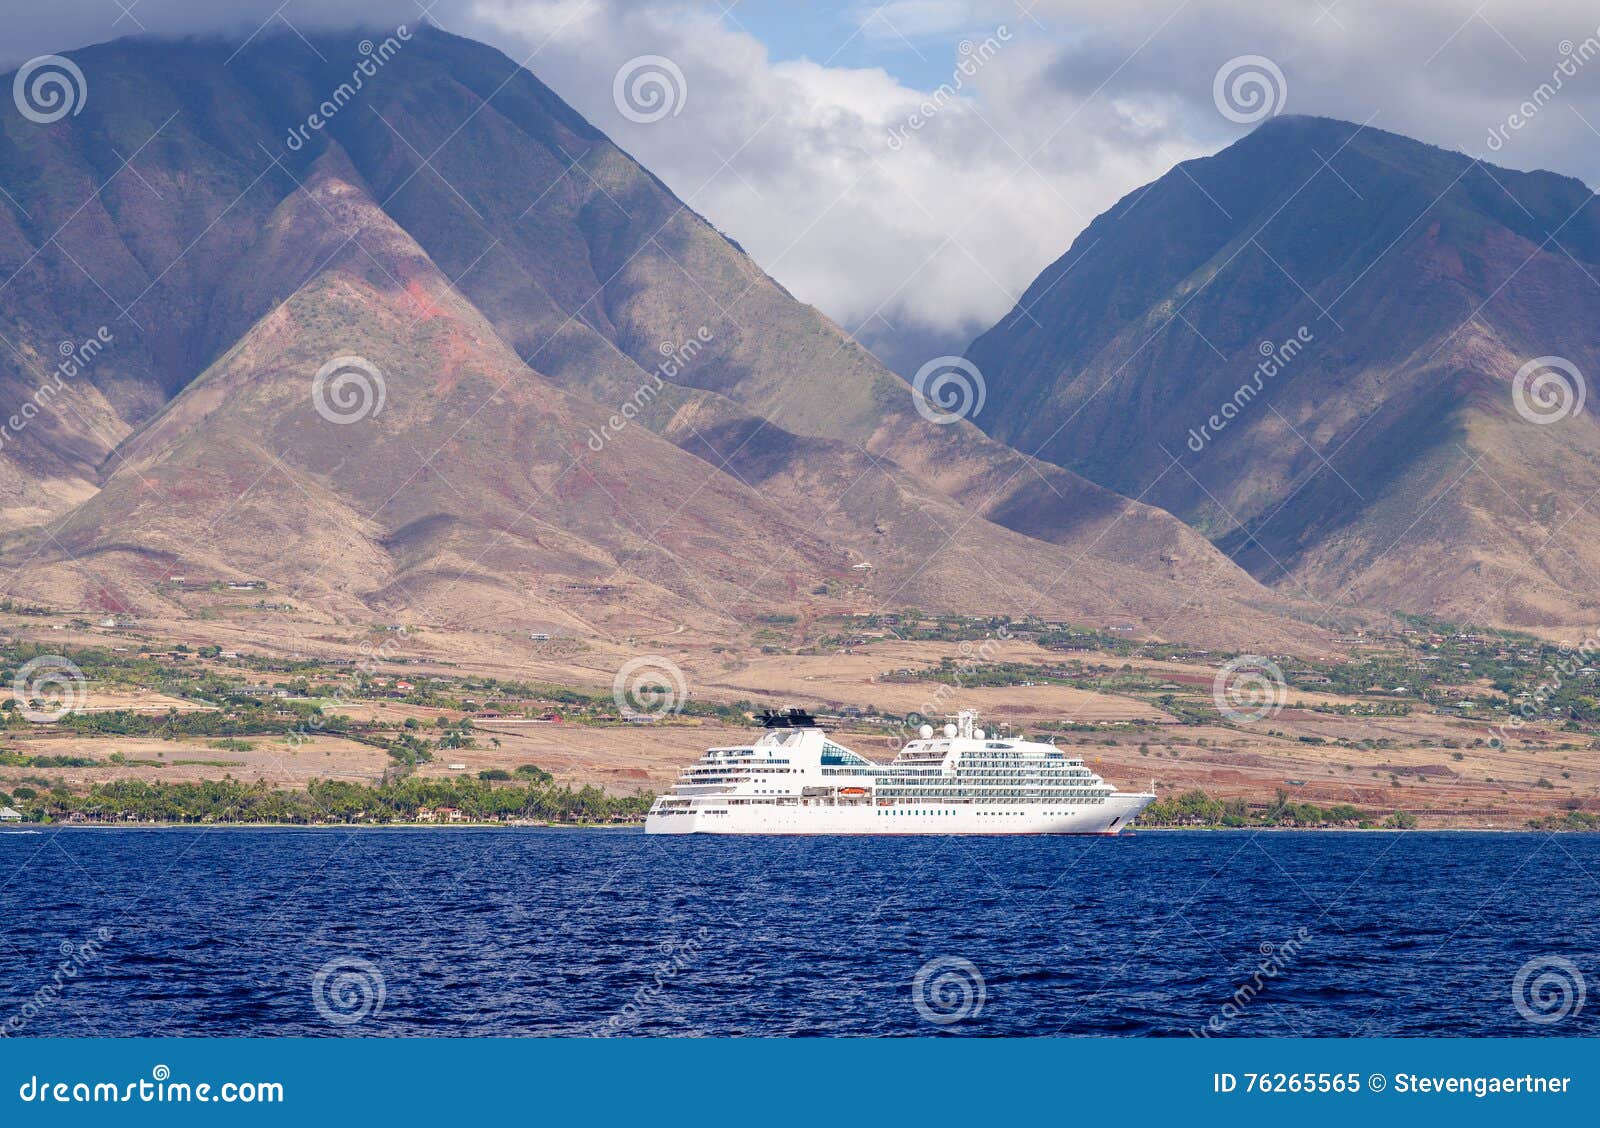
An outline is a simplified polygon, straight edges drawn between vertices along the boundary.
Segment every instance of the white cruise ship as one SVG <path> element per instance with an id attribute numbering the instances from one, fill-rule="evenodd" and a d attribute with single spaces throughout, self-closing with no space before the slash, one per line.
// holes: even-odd
<path id="1" fill-rule="evenodd" d="M 976 726 L 976 714 L 964 711 L 938 734 L 928 725 L 887 764 L 872 761 L 836 743 L 803 711 L 764 715 L 765 734 L 748 746 L 714 748 L 681 774 L 671 792 L 656 799 L 646 819 L 647 834 L 1117 834 L 1156 798 L 1153 793 L 1121 793 L 1085 766 L 1082 760 L 1048 743 L 992 737 Z"/>

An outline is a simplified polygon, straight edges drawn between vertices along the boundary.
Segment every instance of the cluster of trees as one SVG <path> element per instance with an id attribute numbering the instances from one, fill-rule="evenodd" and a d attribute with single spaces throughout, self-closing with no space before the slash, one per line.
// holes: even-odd
<path id="1" fill-rule="evenodd" d="M 553 782 L 554 776 L 533 764 L 523 764 L 511 771 L 500 769 L 488 769 L 477 772 L 477 779 L 488 781 L 508 781 L 515 780 L 528 781 L 547 785 Z"/>
<path id="2" fill-rule="evenodd" d="M 1582 810 L 1572 810 L 1561 814 L 1554 814 L 1528 821 L 1529 828 L 1550 831 L 1593 831 L 1600 830 L 1600 815 Z"/>
<path id="3" fill-rule="evenodd" d="M 183 713 L 173 709 L 161 714 L 141 713 L 130 710 L 69 713 L 56 722 L 56 727 L 88 735 L 105 736 L 150 736 L 162 739 L 175 739 L 188 736 L 213 738 L 289 734 L 300 730 L 346 734 L 350 727 L 349 719 L 339 714 L 324 714 L 318 705 L 307 702 L 280 700 L 271 705 L 243 702 L 221 711 L 201 710 Z"/>
<path id="4" fill-rule="evenodd" d="M 313 780 L 304 791 L 280 790 L 263 781 L 248 784 L 231 778 L 182 784 L 125 780 L 96 785 L 78 796 L 60 788 L 42 793 L 19 787 L 14 794 L 26 817 L 36 821 L 58 821 L 75 814 L 97 821 L 200 823 L 388 823 L 414 821 L 422 808 L 453 807 L 471 821 L 537 820 L 557 822 L 600 822 L 643 815 L 653 796 L 611 797 L 592 785 L 578 790 L 551 786 L 546 772 L 543 781 L 527 785 L 497 786 L 475 779 L 425 780 L 409 776 L 374 787 L 351 782 Z"/>
<path id="5" fill-rule="evenodd" d="M 1218 799 L 1197 788 L 1152 803 L 1139 818 L 1140 823 L 1149 826 L 1212 826 L 1235 827 L 1264 826 L 1317 826 L 1324 825 L 1365 827 L 1376 826 L 1378 817 L 1346 803 L 1324 808 L 1315 804 L 1290 801 L 1286 792 L 1279 790 L 1275 803 L 1265 810 L 1253 812 L 1243 798 Z M 1405 828 L 1415 825 L 1415 818 L 1398 811 L 1385 822 L 1386 826 Z"/>
<path id="6" fill-rule="evenodd" d="M 71 768 L 95 766 L 100 762 L 90 757 L 67 755 L 29 755 L 8 750 L 0 750 L 0 766 L 30 768 Z"/>

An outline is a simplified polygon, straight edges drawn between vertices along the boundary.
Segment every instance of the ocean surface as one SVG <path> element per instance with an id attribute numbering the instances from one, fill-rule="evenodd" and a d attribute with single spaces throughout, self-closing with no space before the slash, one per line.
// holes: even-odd
<path id="1" fill-rule="evenodd" d="M 633 831 L 116 829 L 0 830 L 0 1031 L 11 1036 L 52 1035 L 771 1035 L 1326 1035 L 1600 1035 L 1600 835 L 1379 833 L 1140 833 L 1119 838 L 661 838 Z"/>

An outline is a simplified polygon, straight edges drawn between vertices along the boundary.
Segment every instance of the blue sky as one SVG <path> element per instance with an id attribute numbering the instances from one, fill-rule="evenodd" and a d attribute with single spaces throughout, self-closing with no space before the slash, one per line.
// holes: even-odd
<path id="1" fill-rule="evenodd" d="M 909 86 L 930 90 L 947 80 L 958 59 L 958 43 L 965 37 L 989 35 L 999 23 L 1017 32 L 1040 36 L 1042 21 L 1035 22 L 1020 8 L 1004 2 L 982 5 L 961 0 L 902 0 L 898 3 L 827 2 L 803 3 L 792 0 L 745 0 L 732 4 L 708 0 L 709 9 L 721 13 L 729 29 L 746 31 L 765 44 L 775 61 L 807 60 L 824 65 L 857 68 L 878 67 Z"/>

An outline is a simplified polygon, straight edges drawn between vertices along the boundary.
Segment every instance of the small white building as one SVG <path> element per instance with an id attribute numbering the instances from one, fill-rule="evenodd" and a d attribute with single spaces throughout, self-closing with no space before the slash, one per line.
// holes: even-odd
<path id="1" fill-rule="evenodd" d="M 0 807 L 0 822 L 18 822 L 23 819 L 21 813 L 10 807 Z"/>

